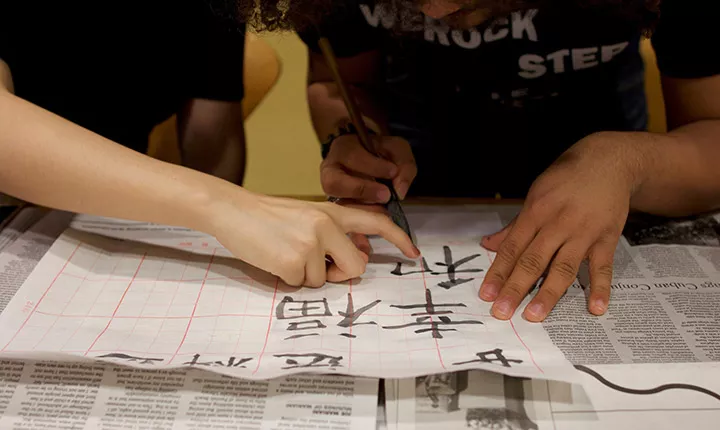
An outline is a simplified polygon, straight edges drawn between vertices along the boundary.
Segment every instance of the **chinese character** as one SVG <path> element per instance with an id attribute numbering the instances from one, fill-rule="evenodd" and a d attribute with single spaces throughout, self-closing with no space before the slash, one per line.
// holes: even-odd
<path id="1" fill-rule="evenodd" d="M 340 361 L 344 358 L 341 356 L 336 357 L 323 354 L 308 353 L 306 354 L 287 354 L 275 355 L 276 358 L 286 358 L 286 364 L 290 366 L 281 368 L 284 370 L 290 369 L 307 368 L 330 367 L 331 369 L 340 366 Z M 296 358 L 312 358 L 311 362 L 301 365 L 300 363 Z M 327 359 L 327 363 L 323 362 Z"/>
<path id="2" fill-rule="evenodd" d="M 292 297 L 285 296 L 279 304 L 276 310 L 276 318 L 280 320 L 287 319 L 291 319 L 307 317 L 315 317 L 332 316 L 328 304 L 327 299 L 296 302 Z M 293 304 L 299 304 L 301 307 L 290 308 L 287 306 Z M 297 315 L 286 315 L 286 313 L 300 313 Z M 310 306 L 313 304 L 322 304 L 322 306 Z M 316 311 L 322 308 L 322 311 L 313 313 L 310 311 Z"/>
<path id="3" fill-rule="evenodd" d="M 112 353 L 104 355 L 98 357 L 101 358 L 112 358 L 125 360 L 129 362 L 137 362 L 140 364 L 154 364 L 154 362 L 160 362 L 165 360 L 161 358 L 152 358 L 136 357 L 128 355 L 121 353 Z"/>
<path id="4" fill-rule="evenodd" d="M 367 305 L 355 310 L 352 295 L 348 292 L 348 304 L 345 312 L 338 311 L 338 314 L 345 318 L 337 324 L 340 327 L 346 328 L 359 325 L 377 325 L 375 321 L 362 322 L 358 323 L 357 321 L 362 315 L 364 313 L 372 308 L 381 302 L 381 300 L 376 300 Z M 350 333 L 342 333 L 341 336 L 352 338 L 356 338 L 356 336 Z"/>
<path id="5" fill-rule="evenodd" d="M 457 363 L 453 363 L 453 365 L 462 365 L 472 363 L 490 363 L 499 362 L 502 366 L 507 367 L 511 367 L 511 363 L 515 363 L 519 364 L 523 362 L 522 360 L 513 359 L 509 359 L 504 356 L 502 349 L 498 348 L 493 350 L 484 352 L 477 353 L 476 355 L 478 359 L 462 362 Z"/>
<path id="6" fill-rule="evenodd" d="M 297 301 L 286 295 L 276 308 L 276 316 L 278 320 L 332 316 L 328 303 L 326 299 L 306 301 Z M 319 319 L 290 322 L 286 330 L 291 331 L 323 329 L 327 327 Z M 320 335 L 317 333 L 305 333 L 301 334 L 295 334 L 284 339 L 288 340 Z"/>
<path id="7" fill-rule="evenodd" d="M 408 305 L 391 305 L 391 307 L 402 309 L 411 309 L 424 308 L 425 312 L 414 313 L 410 315 L 417 317 L 416 322 L 394 326 L 384 326 L 383 329 L 398 329 L 416 326 L 417 327 L 428 326 L 425 328 L 420 328 L 414 332 L 418 334 L 428 332 L 432 332 L 432 337 L 437 339 L 443 337 L 441 332 L 456 331 L 454 328 L 440 328 L 440 326 L 466 325 L 473 324 L 483 324 L 482 322 L 470 320 L 464 321 L 452 321 L 450 317 L 444 315 L 454 313 L 449 310 L 440 311 L 435 309 L 442 307 L 466 307 L 466 305 L 461 303 L 447 304 L 433 304 L 431 290 L 426 290 L 425 294 L 426 304 Z M 432 316 L 438 316 L 437 320 L 433 320 Z"/>
<path id="8" fill-rule="evenodd" d="M 466 269 L 458 270 L 459 267 L 471 261 L 480 256 L 480 254 L 475 254 L 461 259 L 457 261 L 453 261 L 452 251 L 449 246 L 443 246 L 445 262 L 436 262 L 435 265 L 444 267 L 446 271 L 431 271 L 424 257 L 422 260 L 422 269 L 417 271 L 402 272 L 402 262 L 398 262 L 391 274 L 398 276 L 402 276 L 419 273 L 428 273 L 432 275 L 437 275 L 446 274 L 448 277 L 448 281 L 444 281 L 437 284 L 440 288 L 449 289 L 461 285 L 474 280 L 474 278 L 456 278 L 456 273 L 478 273 L 484 271 L 481 269 Z"/>
<path id="9" fill-rule="evenodd" d="M 252 360 L 252 358 L 248 358 L 238 359 L 233 356 L 230 357 L 227 363 L 220 361 L 215 361 L 199 362 L 200 354 L 194 354 L 192 361 L 183 363 L 185 365 L 197 365 L 201 366 L 222 367 L 230 367 L 247 368 L 244 364 Z"/>

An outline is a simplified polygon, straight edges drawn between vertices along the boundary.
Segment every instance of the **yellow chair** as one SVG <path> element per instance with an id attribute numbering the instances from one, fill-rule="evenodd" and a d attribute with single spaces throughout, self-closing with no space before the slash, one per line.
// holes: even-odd
<path id="1" fill-rule="evenodd" d="M 658 69 L 655 54 L 649 39 L 644 39 L 641 45 L 641 51 L 645 65 L 645 79 L 646 95 L 648 103 L 649 121 L 648 127 L 650 132 L 665 132 L 667 128 L 664 100 L 661 86 L 660 73 Z"/>
<path id="2" fill-rule="evenodd" d="M 244 70 L 243 74 L 245 95 L 242 102 L 243 112 L 243 120 L 247 119 L 275 85 L 281 73 L 281 65 L 279 57 L 272 47 L 252 33 L 247 33 L 245 43 Z M 176 116 L 173 116 L 163 123 L 157 126 L 150 135 L 148 155 L 163 161 L 180 164 L 180 153 L 178 144 Z"/>

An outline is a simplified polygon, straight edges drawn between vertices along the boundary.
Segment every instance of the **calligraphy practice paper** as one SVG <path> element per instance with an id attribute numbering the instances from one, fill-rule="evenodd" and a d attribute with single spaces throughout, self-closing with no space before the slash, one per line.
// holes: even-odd
<path id="1" fill-rule="evenodd" d="M 502 228 L 497 215 L 470 207 L 428 208 L 408 206 L 408 216 L 423 257 L 415 262 L 407 259 L 385 241 L 372 237 L 373 256 L 362 278 L 317 289 L 289 288 L 272 275 L 238 261 L 213 238 L 185 229 L 81 216 L 60 236 L 0 316 L 0 355 L 6 357 L 101 360 L 136 367 L 159 368 L 196 367 L 245 378 L 262 379 L 300 372 L 332 373 L 374 377 L 408 377 L 468 369 L 483 369 L 515 376 L 572 381 L 576 372 L 550 340 L 541 325 L 527 322 L 519 314 L 511 321 L 498 321 L 490 315 L 490 305 L 477 298 L 479 286 L 494 257 L 480 246 L 481 237 Z"/>

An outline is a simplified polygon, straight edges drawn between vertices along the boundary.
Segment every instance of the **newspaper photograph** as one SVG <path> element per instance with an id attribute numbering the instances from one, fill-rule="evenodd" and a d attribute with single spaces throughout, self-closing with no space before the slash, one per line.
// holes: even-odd
<path id="1" fill-rule="evenodd" d="M 716 429 L 720 413 L 720 367 L 715 363 L 703 363 L 694 368 L 680 365 L 619 365 L 581 367 L 583 377 L 579 383 L 574 384 L 552 381 L 521 379 L 484 371 L 469 371 L 398 380 L 391 384 L 386 383 L 387 411 L 395 411 L 388 418 L 388 429 L 414 430 L 442 428 L 446 430 L 635 430 Z"/>

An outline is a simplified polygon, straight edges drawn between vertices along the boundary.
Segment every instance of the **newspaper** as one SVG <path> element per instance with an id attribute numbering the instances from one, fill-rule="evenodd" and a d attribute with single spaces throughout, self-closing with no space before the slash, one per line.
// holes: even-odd
<path id="1" fill-rule="evenodd" d="M 318 289 L 287 288 L 277 278 L 234 259 L 214 238 L 179 228 L 80 216 L 43 258 L 0 317 L 0 352 L 7 358 L 93 359 L 139 367 L 183 368 L 198 367 L 243 378 L 263 379 L 301 372 L 337 373 L 368 377 L 411 376 L 465 369 L 484 369 L 518 376 L 572 381 L 577 375 L 541 325 L 529 323 L 519 315 L 511 321 L 500 321 L 490 316 L 490 305 L 478 298 L 478 289 L 494 256 L 480 246 L 481 237 L 502 227 L 497 215 L 482 208 L 413 208 L 407 212 L 424 256 L 423 261 L 407 261 L 390 244 L 373 237 L 374 255 L 362 279 Z"/>
<path id="2" fill-rule="evenodd" d="M 443 426 L 446 430 L 461 429 L 559 430 L 642 429 L 667 430 L 680 428 L 717 429 L 720 411 L 720 223 L 716 215 L 682 220 L 665 220 L 648 217 L 631 218 L 616 251 L 611 301 L 607 316 L 595 317 L 587 313 L 588 274 L 585 269 L 543 325 L 554 342 L 583 376 L 574 384 L 534 379 L 523 379 L 482 371 L 467 371 L 385 381 L 388 429 L 428 429 Z"/>
<path id="3" fill-rule="evenodd" d="M 7 238 L 7 245 L 0 251 L 0 312 L 4 309 L 27 278 L 52 245 L 56 239 L 68 225 L 71 219 L 70 215 L 64 212 L 49 212 L 44 209 L 32 207 L 24 209 L 4 230 L 0 231 L 0 236 Z"/>
<path id="4" fill-rule="evenodd" d="M 265 381 L 241 380 L 197 369 L 182 370 L 178 369 L 164 370 L 140 369 L 96 363 L 0 361 L 0 429 L 151 429 L 155 430 L 226 429 L 315 429 L 364 430 L 375 427 L 378 380 L 329 375 L 325 376 L 298 375 Z"/>
<path id="5" fill-rule="evenodd" d="M 717 429 L 720 416 L 720 365 L 716 363 L 700 363 L 692 366 L 675 364 L 605 365 L 585 367 L 581 381 L 572 384 L 555 381 L 522 379 L 484 371 L 467 371 L 399 380 L 385 381 L 389 430 L 418 430 L 442 428 L 446 430 L 636 430 Z"/>
<path id="6" fill-rule="evenodd" d="M 614 275 L 610 304 L 607 314 L 598 318 L 587 314 L 584 286 L 589 285 L 586 271 L 582 272 L 578 280 L 543 324 L 553 341 L 573 364 L 683 363 L 720 361 L 720 224 L 714 215 L 690 220 L 668 221 L 646 218 L 630 221 L 615 254 Z"/>

